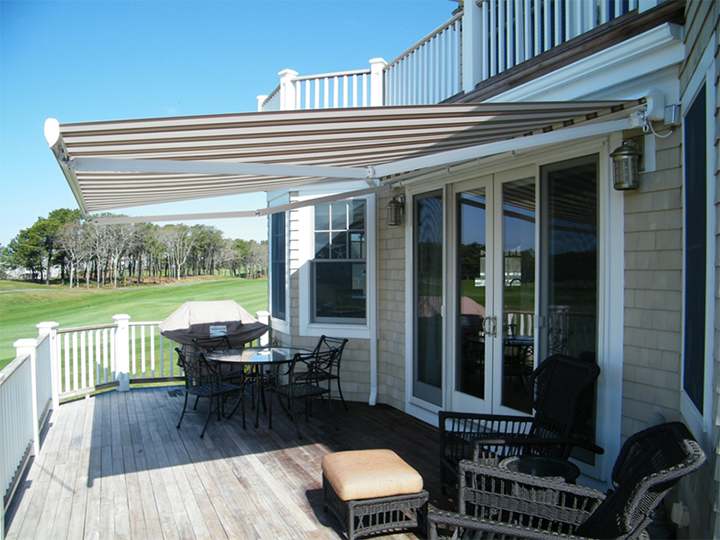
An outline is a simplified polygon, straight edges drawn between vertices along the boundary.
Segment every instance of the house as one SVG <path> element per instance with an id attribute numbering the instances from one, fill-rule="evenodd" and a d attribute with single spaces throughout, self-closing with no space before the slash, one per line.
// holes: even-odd
<path id="1" fill-rule="evenodd" d="M 46 137 L 84 212 L 250 191 L 267 191 L 270 239 L 270 310 L 274 341 L 307 347 L 324 334 L 351 338 L 342 364 L 345 398 L 387 404 L 435 425 L 440 409 L 509 413 L 530 410 L 523 379 L 533 364 L 556 352 L 596 361 L 602 370 L 583 428 L 586 437 L 604 448 L 606 454 L 574 456 L 588 482 L 607 485 L 615 457 L 626 437 L 660 419 L 685 421 L 710 458 L 703 473 L 687 479 L 672 493 L 674 515 L 688 524 L 678 535 L 694 538 L 720 536 L 720 469 L 717 462 L 720 396 L 717 329 L 717 187 L 718 3 L 698 1 L 532 1 L 466 1 L 455 17 L 395 61 L 372 60 L 370 69 L 320 76 L 303 76 L 286 69 L 275 92 L 258 98 L 260 113 L 194 118 L 68 124 L 46 123 Z M 136 159 L 121 157 L 104 136 L 118 132 Z M 638 158 L 639 184 L 622 183 L 621 168 Z M 172 131 L 202 142 L 177 149 Z M 242 145 L 233 139 L 242 130 Z"/>

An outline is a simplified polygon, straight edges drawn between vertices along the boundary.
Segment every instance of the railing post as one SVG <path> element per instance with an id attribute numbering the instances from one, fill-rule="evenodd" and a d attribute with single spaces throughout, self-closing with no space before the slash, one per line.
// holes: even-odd
<path id="1" fill-rule="evenodd" d="M 267 98 L 269 96 L 267 95 L 258 95 L 256 98 L 258 103 L 257 108 L 257 112 L 262 112 L 263 110 L 263 104 Z"/>
<path id="2" fill-rule="evenodd" d="M 118 391 L 129 391 L 130 366 L 129 361 L 129 321 L 131 317 L 126 314 L 119 314 L 112 317 L 117 324 L 115 339 L 115 343 L 116 377 L 119 384 Z"/>
<path id="3" fill-rule="evenodd" d="M 16 351 L 16 357 L 22 356 L 26 354 L 30 356 L 31 378 L 31 396 L 33 439 L 33 448 L 30 455 L 36 455 L 40 449 L 40 443 L 38 419 L 39 416 L 37 408 L 37 374 L 36 355 L 38 339 L 27 338 L 18 340 L 14 344 Z"/>
<path id="4" fill-rule="evenodd" d="M 461 45 L 462 49 L 461 58 L 462 89 L 466 94 L 475 89 L 476 84 L 483 80 L 482 67 L 482 48 L 487 45 L 482 42 L 482 25 L 481 23 L 482 9 L 475 1 L 463 3 L 464 9 L 462 20 L 462 36 Z"/>
<path id="5" fill-rule="evenodd" d="M 256 317 L 258 321 L 268 326 L 268 331 L 259 338 L 259 342 L 260 346 L 267 346 L 272 344 L 271 340 L 272 336 L 271 333 L 272 333 L 270 317 L 270 312 L 266 311 L 260 311 L 256 313 Z"/>
<path id="6" fill-rule="evenodd" d="M 51 364 L 52 398 L 52 407 L 55 411 L 59 406 L 59 395 L 60 381 L 59 360 L 58 353 L 59 349 L 57 345 L 57 329 L 60 325 L 55 322 L 42 322 L 35 326 L 38 328 L 40 338 L 46 335 L 49 335 L 50 344 Z"/>
<path id="7" fill-rule="evenodd" d="M 375 58 L 370 60 L 371 69 L 370 80 L 370 106 L 384 106 L 384 69 L 387 63 L 383 58 Z"/>
<path id="8" fill-rule="evenodd" d="M 293 82 L 294 78 L 298 76 L 298 72 L 290 69 L 286 69 L 278 73 L 280 76 L 280 110 L 295 110 L 296 106 L 296 97 L 295 88 Z"/>

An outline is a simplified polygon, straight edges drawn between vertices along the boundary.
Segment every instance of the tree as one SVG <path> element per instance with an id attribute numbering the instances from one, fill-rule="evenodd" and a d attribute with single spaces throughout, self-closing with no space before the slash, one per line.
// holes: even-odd
<path id="1" fill-rule="evenodd" d="M 157 236 L 158 240 L 166 250 L 169 267 L 173 269 L 173 274 L 177 280 L 182 277 L 182 268 L 192 248 L 194 240 L 191 228 L 183 224 L 177 225 L 167 225 L 160 229 Z"/>
<path id="2" fill-rule="evenodd" d="M 30 228 L 21 230 L 16 237 L 12 239 L 6 249 L 5 265 L 14 268 L 25 268 L 31 275 L 32 281 L 36 281 L 36 277 L 38 273 L 42 273 L 44 251 L 42 243 L 42 239 L 39 235 L 37 229 Z"/>

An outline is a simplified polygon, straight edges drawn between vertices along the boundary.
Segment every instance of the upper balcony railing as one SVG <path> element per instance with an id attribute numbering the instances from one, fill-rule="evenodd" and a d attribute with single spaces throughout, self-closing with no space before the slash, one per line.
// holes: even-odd
<path id="1" fill-rule="evenodd" d="M 280 84 L 269 96 L 258 96 L 258 111 L 436 104 L 464 91 L 472 91 L 476 85 L 633 10 L 655 6 L 659 0 L 483 0 L 477 2 L 466 0 L 465 9 L 389 63 L 379 58 L 370 61 L 370 69 L 301 77 L 293 70 L 282 70 Z"/>

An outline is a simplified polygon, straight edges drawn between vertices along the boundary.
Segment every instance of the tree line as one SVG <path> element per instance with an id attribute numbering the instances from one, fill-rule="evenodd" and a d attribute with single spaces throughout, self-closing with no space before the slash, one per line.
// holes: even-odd
<path id="1" fill-rule="evenodd" d="M 88 289 L 94 281 L 97 287 L 110 286 L 114 287 L 166 280 L 178 280 L 188 276 L 225 274 L 253 278 L 266 276 L 268 264 L 268 242 L 224 239 L 221 231 L 212 226 L 176 224 L 160 226 L 148 223 L 122 224 L 97 224 L 90 221 L 83 221 L 79 210 L 59 209 L 51 212 L 47 218 L 41 217 L 29 228 L 21 230 L 6 247 L 0 246 L 0 277 L 24 274 L 33 281 L 50 283 L 52 268 L 58 274 L 62 284 L 80 287 L 81 280 Z M 111 213 L 92 217 L 113 217 Z"/>

